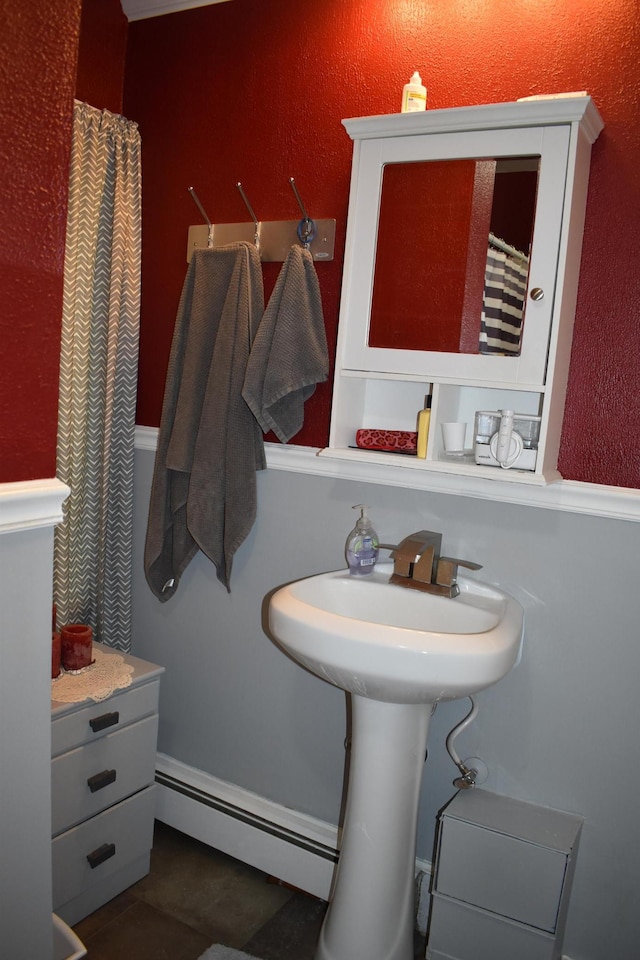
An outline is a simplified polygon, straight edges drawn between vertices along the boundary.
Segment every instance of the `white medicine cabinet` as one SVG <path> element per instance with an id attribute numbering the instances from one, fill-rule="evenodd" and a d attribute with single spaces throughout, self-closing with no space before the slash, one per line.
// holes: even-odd
<path id="1" fill-rule="evenodd" d="M 578 282 L 591 149 L 604 124 L 592 100 L 584 94 L 547 99 L 343 120 L 354 147 L 329 446 L 319 453 L 324 457 L 397 466 L 398 471 L 433 471 L 543 485 L 559 478 L 557 466 Z M 506 469 L 475 460 L 475 412 L 508 409 L 539 420 L 538 452 Z M 416 431 L 416 420 L 428 394 L 432 399 L 426 458 L 361 448 L 356 445 L 357 430 Z M 467 423 L 464 455 L 452 457 L 443 450 L 441 424 L 451 420 Z M 492 320 L 497 288 L 504 299 L 497 312 L 507 320 Z M 509 273 L 515 271 L 515 306 Z"/>

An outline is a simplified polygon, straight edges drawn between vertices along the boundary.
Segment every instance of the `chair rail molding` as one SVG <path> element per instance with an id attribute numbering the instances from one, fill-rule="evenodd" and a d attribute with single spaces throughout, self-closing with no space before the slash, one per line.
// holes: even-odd
<path id="1" fill-rule="evenodd" d="M 588 483 L 561 479 L 544 486 L 537 486 L 442 473 L 404 469 L 385 463 L 373 466 L 371 462 L 364 463 L 320 457 L 320 450 L 308 447 L 266 443 L 267 468 L 339 479 L 425 490 L 431 492 L 509 503 L 525 506 L 599 516 L 607 518 L 640 522 L 640 489 Z M 136 449 L 156 452 L 158 428 L 136 426 Z"/>
<path id="2" fill-rule="evenodd" d="M 0 534 L 41 527 L 55 525 L 63 521 L 62 505 L 70 493 L 69 487 L 55 477 L 50 478 L 0 484 Z"/>

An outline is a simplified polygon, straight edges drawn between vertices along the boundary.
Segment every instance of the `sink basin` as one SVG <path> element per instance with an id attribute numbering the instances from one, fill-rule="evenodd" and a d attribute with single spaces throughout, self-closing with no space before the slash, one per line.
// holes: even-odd
<path id="1" fill-rule="evenodd" d="M 473 579 L 459 579 L 460 595 L 453 600 L 388 582 L 394 565 L 379 563 L 371 576 L 357 578 L 344 571 L 326 573 L 292 583 L 278 590 L 271 599 L 269 617 L 272 633 L 291 657 L 321 678 L 359 697 L 400 704 L 425 703 L 468 696 L 497 682 L 510 671 L 519 654 L 523 627 L 523 610 L 513 598 L 494 587 Z"/>

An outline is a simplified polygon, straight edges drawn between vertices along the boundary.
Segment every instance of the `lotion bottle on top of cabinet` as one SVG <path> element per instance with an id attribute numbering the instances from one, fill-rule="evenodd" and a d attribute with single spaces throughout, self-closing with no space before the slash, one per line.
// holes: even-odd
<path id="1" fill-rule="evenodd" d="M 414 112 L 426 110 L 427 90 L 423 84 L 419 72 L 415 71 L 408 83 L 404 85 L 403 91 L 401 112 Z"/>
<path id="2" fill-rule="evenodd" d="M 366 576 L 372 574 L 380 552 L 378 551 L 379 539 L 366 513 L 367 509 L 366 505 L 354 505 L 353 509 L 359 509 L 361 514 L 354 528 L 348 536 L 345 546 L 345 554 L 350 574 L 354 576 Z"/>

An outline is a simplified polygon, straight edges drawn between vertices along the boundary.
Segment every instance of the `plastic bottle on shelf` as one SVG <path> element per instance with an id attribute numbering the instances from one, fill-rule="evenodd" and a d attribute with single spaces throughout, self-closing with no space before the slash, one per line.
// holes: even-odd
<path id="1" fill-rule="evenodd" d="M 422 84 L 422 80 L 419 72 L 415 71 L 410 80 L 403 88 L 401 112 L 414 112 L 426 110 L 427 92 L 426 87 Z"/>
<path id="2" fill-rule="evenodd" d="M 417 421 L 417 457 L 422 459 L 426 458 L 428 436 L 430 425 L 431 408 L 432 398 L 430 393 L 425 399 L 425 408 L 419 411 Z"/>

